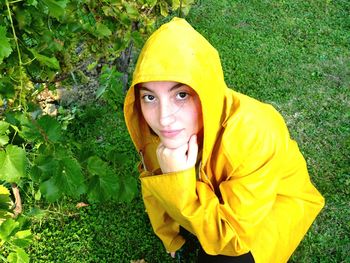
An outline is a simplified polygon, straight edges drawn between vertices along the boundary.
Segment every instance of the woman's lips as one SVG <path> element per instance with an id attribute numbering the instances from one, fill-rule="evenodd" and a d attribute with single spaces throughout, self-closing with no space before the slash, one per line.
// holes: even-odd
<path id="1" fill-rule="evenodd" d="M 176 137 L 180 132 L 181 134 L 182 129 L 177 129 L 179 130 L 161 130 L 160 132 L 163 137 L 167 138 L 171 138 Z"/>

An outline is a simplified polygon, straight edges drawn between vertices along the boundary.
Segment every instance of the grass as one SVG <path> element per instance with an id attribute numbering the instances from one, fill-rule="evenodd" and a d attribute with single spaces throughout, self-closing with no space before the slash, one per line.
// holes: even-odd
<path id="1" fill-rule="evenodd" d="M 291 263 L 342 262 L 350 262 L 350 125 L 350 20 L 349 16 L 350 6 L 348 1 L 317 0 L 313 1 L 252 1 L 208 0 L 198 2 L 191 11 L 187 20 L 217 48 L 221 56 L 227 84 L 234 89 L 275 106 L 284 116 L 292 136 L 298 143 L 307 161 L 312 181 L 326 198 L 325 207 L 290 260 Z M 29 252 L 34 262 L 129 262 L 136 259 L 144 259 L 148 262 L 173 262 L 165 252 L 160 241 L 154 236 L 139 194 L 130 204 L 107 203 L 78 209 L 74 206 L 77 201 L 65 200 L 53 207 L 48 215 L 34 222 L 32 227 L 35 238 Z M 91 105 L 85 115 L 71 125 L 77 136 L 85 145 L 103 156 L 109 149 L 115 147 L 129 154 L 130 158 L 138 160 L 126 131 L 121 112 L 114 112 L 104 107 Z"/>

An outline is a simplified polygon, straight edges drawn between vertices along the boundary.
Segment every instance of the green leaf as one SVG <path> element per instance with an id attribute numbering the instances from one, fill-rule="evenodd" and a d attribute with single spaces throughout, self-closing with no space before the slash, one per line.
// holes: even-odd
<path id="1" fill-rule="evenodd" d="M 124 4 L 126 11 L 126 12 L 130 18 L 135 19 L 139 16 L 139 12 L 138 12 L 137 8 L 136 8 L 130 4 L 126 2 Z"/>
<path id="2" fill-rule="evenodd" d="M 39 54 L 39 53 L 35 51 L 37 50 L 31 49 L 30 50 L 35 58 L 40 62 L 40 64 L 48 67 L 52 69 L 59 70 L 60 68 L 59 62 L 58 61 L 56 58 L 57 57 L 51 57 L 51 58 L 44 55 Z"/>
<path id="3" fill-rule="evenodd" d="M 28 246 L 32 241 L 32 235 L 30 230 L 28 229 L 29 230 L 24 230 L 18 231 L 15 235 L 13 241 L 12 239 L 12 243 L 18 247 L 24 248 Z"/>
<path id="4" fill-rule="evenodd" d="M 60 124 L 57 120 L 52 117 L 48 115 L 45 115 L 39 119 L 38 122 L 38 123 L 43 130 L 49 140 L 53 142 L 57 142 L 60 140 L 61 136 L 61 128 Z"/>
<path id="5" fill-rule="evenodd" d="M 111 150 L 107 152 L 107 157 L 108 161 L 109 161 L 117 165 L 121 166 L 125 164 L 125 160 L 129 159 L 128 158 L 128 156 L 126 154 L 122 153 L 115 149 L 111 149 Z"/>
<path id="6" fill-rule="evenodd" d="M 36 1 L 38 0 L 27 0 L 26 3 L 27 5 L 34 6 L 36 7 L 38 2 Z"/>
<path id="7" fill-rule="evenodd" d="M 154 7 L 156 5 L 157 1 L 158 0 L 146 0 L 147 4 L 151 7 Z"/>
<path id="8" fill-rule="evenodd" d="M 8 130 L 10 124 L 6 122 L 2 121 L 0 121 L 0 146 L 3 146 L 7 144 L 9 140 L 9 137 L 5 134 L 7 134 Z"/>
<path id="9" fill-rule="evenodd" d="M 2 95 L 2 97 L 9 98 L 13 98 L 15 95 L 15 88 L 13 84 L 11 79 L 8 77 L 2 76 L 0 79 L 0 95 Z M 0 63 L 1 65 L 1 61 L 0 59 Z"/>
<path id="10" fill-rule="evenodd" d="M 53 177 L 46 181 L 40 185 L 40 190 L 47 200 L 51 202 L 58 200 L 63 193 L 73 197 L 78 197 L 82 194 L 86 192 L 86 187 L 83 175 L 79 164 L 73 157 L 68 157 L 58 156 L 59 160 L 59 168 Z M 62 155 L 65 153 L 61 153 Z"/>
<path id="11" fill-rule="evenodd" d="M 17 239 L 15 238 L 11 240 L 11 244 L 12 242 L 15 246 L 19 247 L 24 248 L 28 246 L 32 243 L 32 241 L 31 236 L 30 238 L 22 239 Z"/>
<path id="12" fill-rule="evenodd" d="M 2 63 L 3 59 L 9 56 L 12 52 L 12 49 L 9 40 L 6 36 L 6 28 L 2 26 L 0 26 L 0 64 Z"/>
<path id="13" fill-rule="evenodd" d="M 168 15 L 168 7 L 166 3 L 162 2 L 161 1 L 159 5 L 160 9 L 160 12 L 163 17 L 167 17 Z"/>
<path id="14" fill-rule="evenodd" d="M 138 190 L 137 187 L 137 182 L 135 178 L 130 176 L 125 178 L 124 179 L 120 186 L 120 188 L 118 200 L 121 201 L 130 202 L 135 196 Z"/>
<path id="15" fill-rule="evenodd" d="M 68 1 L 69 0 L 43 0 L 43 1 L 47 6 L 49 10 L 50 14 L 51 15 L 56 18 L 59 19 L 63 14 L 64 16 L 66 6 Z"/>
<path id="16" fill-rule="evenodd" d="M 6 207 L 8 207 L 10 203 L 10 194 L 9 190 L 5 187 L 6 186 L 0 185 L 0 205 L 6 204 Z"/>
<path id="17" fill-rule="evenodd" d="M 34 197 L 35 200 L 37 201 L 41 200 L 41 193 L 39 189 L 35 194 Z"/>
<path id="18" fill-rule="evenodd" d="M 102 176 L 98 176 L 98 175 L 92 177 L 89 183 L 88 188 L 88 198 L 89 202 L 93 203 L 96 202 L 102 202 L 110 199 L 114 196 L 117 196 L 119 192 L 119 179 L 116 174 L 112 172 L 108 172 L 108 173 Z"/>
<path id="19" fill-rule="evenodd" d="M 144 41 L 144 40 L 141 34 L 139 34 L 141 33 L 137 31 L 133 31 L 131 34 L 132 38 L 134 41 L 136 46 L 141 47 L 143 45 Z"/>
<path id="20" fill-rule="evenodd" d="M 109 165 L 98 157 L 97 156 L 93 156 L 88 159 L 88 163 L 87 168 L 90 173 L 94 175 L 90 181 L 88 187 L 88 196 L 89 202 L 101 202 L 105 201 L 118 194 L 119 190 L 119 178 L 113 171 Z"/>
<path id="21" fill-rule="evenodd" d="M 105 174 L 108 169 L 108 165 L 102 160 L 98 157 L 97 156 L 93 156 L 88 159 L 88 161 L 87 168 L 90 173 L 94 175 L 101 175 Z"/>
<path id="22" fill-rule="evenodd" d="M 102 10 L 104 14 L 104 15 L 109 16 L 110 16 L 114 17 L 115 15 L 114 9 L 110 6 L 104 6 L 103 5 Z"/>
<path id="23" fill-rule="evenodd" d="M 23 239 L 27 238 L 32 236 L 31 232 L 28 228 L 28 230 L 24 230 L 18 231 L 15 235 L 16 238 Z"/>
<path id="24" fill-rule="evenodd" d="M 42 178 L 49 178 L 49 179 L 41 183 L 40 188 L 39 187 L 41 193 L 49 202 L 53 202 L 57 200 L 64 194 L 74 197 L 78 197 L 82 194 L 86 192 L 85 178 L 82 173 L 80 165 L 75 158 L 72 157 L 70 152 L 62 147 L 55 146 L 55 156 L 45 156 L 41 158 L 39 157 L 37 162 L 35 164 L 42 174 L 38 173 L 39 175 L 34 174 L 35 178 L 36 176 L 39 181 Z"/>
<path id="25" fill-rule="evenodd" d="M 0 154 L 0 179 L 9 182 L 14 183 L 18 183 L 20 182 L 20 178 L 25 176 L 25 170 L 27 162 L 26 156 L 26 152 L 21 148 L 17 146 L 11 144 L 6 147 L 5 151 L 1 151 Z"/>
<path id="26" fill-rule="evenodd" d="M 6 135 L 0 135 L 0 146 L 2 146 L 6 145 L 9 141 L 9 137 Z"/>
<path id="27" fill-rule="evenodd" d="M 122 73 L 118 72 L 115 67 L 110 67 L 106 65 L 102 67 L 102 72 L 99 78 L 100 87 L 98 89 L 96 93 L 96 97 L 97 99 L 101 97 L 107 90 L 111 90 L 116 89 L 119 87 L 120 83 L 120 78 L 122 75 Z"/>
<path id="28" fill-rule="evenodd" d="M 96 97 L 97 99 L 99 98 L 106 92 L 107 86 L 101 86 L 97 89 L 96 93 Z"/>
<path id="29" fill-rule="evenodd" d="M 54 179 L 53 177 L 48 180 L 40 184 L 40 190 L 42 194 L 43 194 L 47 201 L 51 202 L 55 202 L 56 201 L 61 197 L 62 193 L 59 188 L 55 181 L 55 177 Z"/>
<path id="30" fill-rule="evenodd" d="M 25 9 L 21 9 L 19 7 L 16 11 L 15 15 L 18 25 L 20 29 L 25 31 L 26 27 L 29 28 L 32 22 L 32 16 L 31 12 Z"/>
<path id="31" fill-rule="evenodd" d="M 172 9 L 175 10 L 180 7 L 180 0 L 172 0 Z"/>
<path id="32" fill-rule="evenodd" d="M 5 186 L 1 185 L 0 186 L 0 219 L 10 218 L 10 210 L 11 204 L 10 193 L 8 189 Z"/>
<path id="33" fill-rule="evenodd" d="M 27 253 L 21 248 L 17 248 L 15 252 L 10 253 L 8 257 L 7 258 L 8 262 L 13 263 L 29 263 L 29 257 Z"/>
<path id="34" fill-rule="evenodd" d="M 45 142 L 49 141 L 54 142 L 58 142 L 61 138 L 61 128 L 60 124 L 57 120 L 52 117 L 48 115 L 44 115 L 44 116 L 37 120 L 33 120 L 25 116 L 21 116 L 21 121 L 22 129 L 20 135 L 25 139 L 31 141 L 40 141 Z"/>
<path id="35" fill-rule="evenodd" d="M 28 118 L 24 115 L 21 115 L 19 119 L 20 121 L 21 126 L 21 130 L 19 133 L 20 136 L 24 139 L 31 142 L 38 141 L 44 141 L 39 129 L 38 125 L 35 125 L 34 121 Z"/>
<path id="36" fill-rule="evenodd" d="M 0 135 L 3 134 L 5 134 L 6 133 L 8 129 L 10 124 L 4 121 L 0 121 Z"/>
<path id="37" fill-rule="evenodd" d="M 45 217 L 47 213 L 46 211 L 35 207 L 31 209 L 27 215 L 30 217 L 34 218 L 39 220 Z"/>
<path id="38" fill-rule="evenodd" d="M 0 239 L 6 242 L 7 241 L 9 240 L 11 236 L 13 236 L 15 232 L 19 227 L 19 223 L 14 220 L 12 218 L 5 220 L 0 226 Z"/>
<path id="39" fill-rule="evenodd" d="M 65 179 L 64 185 L 67 187 L 65 192 L 70 194 L 75 197 L 79 197 L 82 194 L 86 192 L 86 189 L 84 177 L 82 173 L 81 168 L 78 162 L 73 158 L 66 158 L 61 161 L 62 168 L 62 175 L 61 179 Z"/>
<path id="40" fill-rule="evenodd" d="M 110 29 L 105 25 L 99 22 L 97 22 L 96 25 L 96 31 L 95 33 L 97 37 L 101 38 L 110 36 L 112 33 Z"/>

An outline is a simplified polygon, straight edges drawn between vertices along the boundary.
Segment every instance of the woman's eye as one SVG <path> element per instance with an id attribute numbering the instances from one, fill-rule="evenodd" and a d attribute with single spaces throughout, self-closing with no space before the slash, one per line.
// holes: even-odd
<path id="1" fill-rule="evenodd" d="M 187 98 L 189 94 L 185 92 L 180 92 L 176 95 L 177 99 L 178 99 L 182 100 Z"/>
<path id="2" fill-rule="evenodd" d="M 155 97 L 152 95 L 145 95 L 142 97 L 145 102 L 150 102 L 154 101 Z"/>

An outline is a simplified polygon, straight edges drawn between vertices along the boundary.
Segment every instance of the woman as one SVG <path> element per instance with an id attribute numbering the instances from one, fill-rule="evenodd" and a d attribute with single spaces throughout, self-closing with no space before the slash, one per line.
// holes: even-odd
<path id="1" fill-rule="evenodd" d="M 195 235 L 202 248 L 197 262 L 238 262 L 275 263 L 287 261 L 324 205 L 324 199 L 310 182 L 305 161 L 296 144 L 290 137 L 283 118 L 272 106 L 265 104 L 227 88 L 225 83 L 218 53 L 210 44 L 183 19 L 176 18 L 162 26 L 149 38 L 140 54 L 135 70 L 131 87 L 127 94 L 124 108 L 126 123 L 131 137 L 143 161 L 139 168 L 143 199 L 154 231 L 162 241 L 167 251 L 174 255 L 186 242 L 180 232 L 180 227 Z"/>

